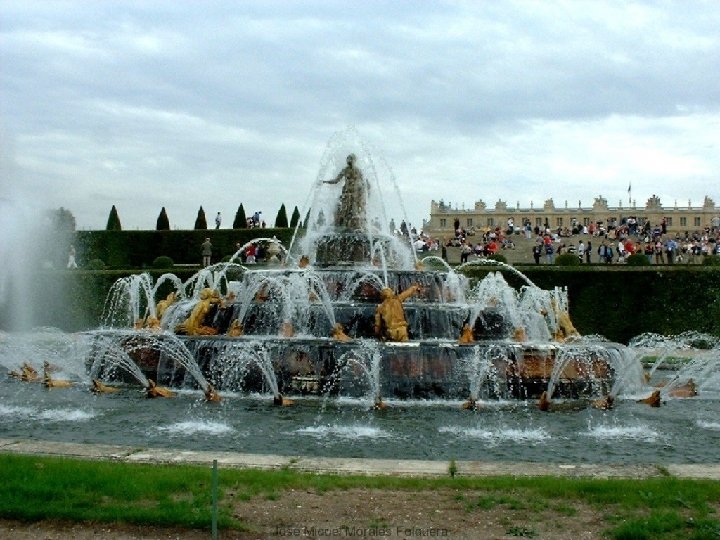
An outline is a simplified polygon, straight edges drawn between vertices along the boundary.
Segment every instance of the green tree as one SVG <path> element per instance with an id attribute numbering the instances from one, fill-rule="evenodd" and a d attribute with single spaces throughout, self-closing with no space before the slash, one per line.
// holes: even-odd
<path id="1" fill-rule="evenodd" d="M 115 205 L 113 205 L 110 212 L 106 226 L 106 230 L 111 231 L 121 231 L 122 228 L 118 213 Z"/>
<path id="2" fill-rule="evenodd" d="M 156 226 L 156 230 L 160 231 L 161 230 L 170 230 L 170 226 L 168 217 L 166 211 L 165 207 L 162 207 L 161 211 L 157 219 Z"/>
<path id="3" fill-rule="evenodd" d="M 237 211 L 234 219 L 232 229 L 242 229 L 247 228 L 247 220 L 243 205 L 241 202 Z"/>
<path id="4" fill-rule="evenodd" d="M 300 220 L 300 215 L 299 210 L 297 206 L 295 206 L 291 218 L 290 224 L 290 228 L 294 228 L 297 227 L 298 223 Z"/>
<path id="5" fill-rule="evenodd" d="M 205 213 L 202 206 L 200 206 L 195 223 L 194 228 L 196 230 L 207 230 L 207 223 Z"/>
<path id="6" fill-rule="evenodd" d="M 61 207 L 57 209 L 47 211 L 47 216 L 51 230 L 57 232 L 75 232 L 76 228 L 76 221 L 71 211 Z"/>
<path id="7" fill-rule="evenodd" d="M 288 228 L 288 221 L 286 209 L 284 203 L 283 203 L 280 208 L 276 217 L 274 226 L 277 228 Z"/>

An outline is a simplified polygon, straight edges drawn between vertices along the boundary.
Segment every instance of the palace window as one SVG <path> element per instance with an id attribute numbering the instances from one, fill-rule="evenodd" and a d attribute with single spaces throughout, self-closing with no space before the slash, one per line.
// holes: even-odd
<path id="1" fill-rule="evenodd" d="M 467 218 L 467 225 L 468 227 L 472 227 L 473 225 L 473 218 Z"/>
<path id="2" fill-rule="evenodd" d="M 685 217 L 680 217 L 680 226 L 684 226 L 683 227 L 687 225 L 687 218 Z"/>
<path id="3" fill-rule="evenodd" d="M 494 227 L 494 218 L 490 217 L 488 217 L 487 220 L 487 226 L 490 227 Z"/>
<path id="4" fill-rule="evenodd" d="M 694 220 L 694 225 L 697 227 L 701 226 L 701 218 L 699 217 L 695 217 Z"/>
<path id="5" fill-rule="evenodd" d="M 447 219 L 445 218 L 440 218 L 440 227 L 443 228 L 447 226 Z"/>
<path id="6" fill-rule="evenodd" d="M 563 226 L 563 219 L 562 217 L 558 217 L 557 219 L 556 217 L 556 225 L 559 227 Z"/>
<path id="7" fill-rule="evenodd" d="M 672 217 L 666 217 L 666 224 L 669 228 L 670 227 L 674 224 L 673 223 Z"/>

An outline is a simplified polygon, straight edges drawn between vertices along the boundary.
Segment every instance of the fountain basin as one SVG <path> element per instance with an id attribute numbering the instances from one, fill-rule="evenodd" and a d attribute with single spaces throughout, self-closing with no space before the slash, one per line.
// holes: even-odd
<path id="1" fill-rule="evenodd" d="M 569 356 L 559 344 L 529 344 L 490 340 L 466 345 L 437 339 L 397 343 L 362 340 L 339 342 L 332 339 L 297 336 L 290 338 L 259 339 L 255 336 L 227 337 L 168 336 L 138 332 L 128 334 L 125 340 L 118 340 L 118 332 L 112 332 L 111 339 L 129 349 L 129 355 L 145 376 L 167 386 L 197 388 L 197 381 L 164 345 L 164 341 L 181 342 L 207 381 L 220 391 L 259 393 L 275 391 L 287 396 L 299 395 L 367 397 L 378 396 L 403 399 L 463 399 L 471 396 L 488 399 L 535 398 L 540 395 L 557 369 L 558 356 L 563 355 L 563 365 L 556 377 L 555 397 L 589 397 L 607 394 L 614 383 L 615 369 L 610 360 L 599 349 L 579 348 Z M 94 367 L 120 380 L 127 380 L 127 375 L 102 363 Z M 92 339 L 102 341 L 108 336 L 101 331 L 90 333 Z M 603 351 L 618 349 L 620 345 L 604 344 Z"/>

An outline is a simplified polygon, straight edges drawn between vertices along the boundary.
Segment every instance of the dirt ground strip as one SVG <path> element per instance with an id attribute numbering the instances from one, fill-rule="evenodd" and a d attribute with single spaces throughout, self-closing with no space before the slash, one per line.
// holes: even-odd
<path id="1" fill-rule="evenodd" d="M 220 531 L 219 539 L 313 538 L 446 538 L 459 540 L 527 538 L 561 540 L 585 540 L 600 539 L 607 525 L 598 511 L 581 504 L 552 502 L 548 505 L 509 498 L 502 499 L 479 491 L 442 490 L 426 491 L 396 491 L 365 489 L 321 492 L 294 490 L 282 492 L 270 498 L 256 497 L 246 501 L 238 494 L 230 494 L 234 517 L 247 525 L 249 531 Z M 67 524 L 51 522 L 28 524 L 11 521 L 0 521 L 0 538 L 24 539 L 71 540 L 103 539 L 116 540 L 143 539 L 210 539 L 210 531 L 186 530 L 101 524 Z"/>

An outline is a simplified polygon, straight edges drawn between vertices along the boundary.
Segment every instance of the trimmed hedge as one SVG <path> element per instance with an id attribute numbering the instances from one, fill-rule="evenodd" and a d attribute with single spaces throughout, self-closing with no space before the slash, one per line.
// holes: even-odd
<path id="1" fill-rule="evenodd" d="M 559 266 L 580 266 L 581 262 L 578 256 L 574 254 L 568 253 L 564 253 L 557 256 L 555 260 L 555 264 Z"/>
<path id="2" fill-rule="evenodd" d="M 163 255 L 155 258 L 152 265 L 154 269 L 172 269 L 174 265 L 174 261 L 168 256 Z"/>
<path id="3" fill-rule="evenodd" d="M 160 255 L 168 256 L 175 264 L 202 264 L 201 244 L 209 237 L 213 246 L 212 262 L 221 261 L 225 256 L 235 254 L 237 243 L 243 244 L 255 238 L 276 236 L 286 247 L 291 240 L 294 230 L 289 228 L 279 229 L 259 229 L 184 230 L 162 231 L 80 231 L 76 233 L 80 261 L 99 259 L 105 262 L 109 269 L 141 269 L 153 267 L 153 262 Z"/>
<path id="4" fill-rule="evenodd" d="M 600 334 L 613 341 L 626 343 L 632 338 L 642 333 L 649 332 L 670 335 L 692 330 L 720 336 L 720 267 L 678 266 L 662 268 L 593 265 L 578 267 L 526 266 L 520 270 L 540 288 L 568 287 L 570 314 L 574 324 L 581 334 Z M 503 274 L 508 283 L 518 287 L 524 284 L 521 278 L 508 271 Z M 480 277 L 493 269 L 473 267 L 463 272 L 474 277 Z"/>

